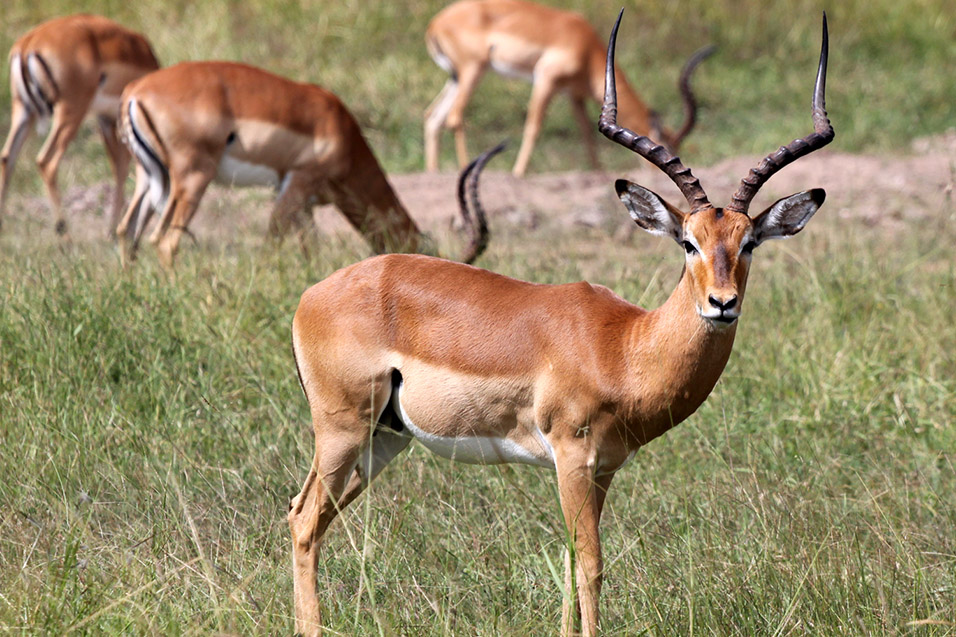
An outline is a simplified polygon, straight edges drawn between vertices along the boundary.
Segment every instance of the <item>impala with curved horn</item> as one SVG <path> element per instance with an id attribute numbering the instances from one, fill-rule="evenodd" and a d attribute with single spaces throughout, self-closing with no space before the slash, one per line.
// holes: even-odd
<path id="1" fill-rule="evenodd" d="M 160 218 L 148 240 L 157 245 L 162 264 L 171 268 L 180 241 L 212 180 L 238 185 L 272 185 L 278 192 L 269 223 L 270 235 L 280 238 L 295 226 L 306 251 L 304 228 L 311 223 L 313 205 L 334 204 L 377 254 L 393 250 L 418 251 L 428 243 L 394 191 L 351 113 L 336 95 L 314 84 L 296 82 L 248 65 L 227 62 L 186 62 L 158 71 L 131 84 L 123 94 L 121 112 L 123 137 L 137 161 L 136 191 L 117 230 L 125 260 L 133 260 L 147 224 L 157 210 Z M 484 229 L 468 223 L 467 210 L 463 209 L 471 243 L 461 260 L 469 262 L 477 257 L 476 247 L 485 245 Z"/>
<path id="2" fill-rule="evenodd" d="M 17 40 L 10 51 L 10 75 L 12 99 L 11 127 L 0 157 L 0 218 L 3 214 L 11 176 L 20 151 L 34 124 L 50 124 L 50 131 L 37 157 L 36 162 L 51 202 L 57 233 L 63 235 L 67 230 L 57 180 L 59 164 L 89 111 L 94 114 L 112 166 L 115 184 L 107 233 L 111 237 L 121 214 L 130 157 L 117 136 L 116 126 L 121 92 L 129 82 L 160 67 L 149 43 L 144 36 L 102 16 L 79 14 L 54 19 L 39 25 Z"/>
<path id="3" fill-rule="evenodd" d="M 828 35 L 824 16 L 822 49 L 813 101 L 814 133 L 772 154 L 743 182 L 730 207 L 713 208 L 698 180 L 667 149 L 617 124 L 613 60 L 619 17 L 612 33 L 606 60 L 607 85 L 600 127 L 604 134 L 658 165 L 680 188 L 691 209 L 685 213 L 642 187 L 621 180 L 616 183 L 619 196 L 637 224 L 652 233 L 669 236 L 685 248 L 685 268 L 675 290 L 662 306 L 650 312 L 631 304 L 604 287 L 587 284 L 541 285 L 516 280 L 476 268 L 424 256 L 392 255 L 372 258 L 338 271 L 303 294 L 292 325 L 293 349 L 303 390 L 309 402 L 315 436 L 315 455 L 303 488 L 291 502 L 289 516 L 293 550 L 296 631 L 312 636 L 321 630 L 315 583 L 319 546 L 330 523 L 414 437 L 437 454 L 468 463 L 526 463 L 554 469 L 574 559 L 566 557 L 566 587 L 561 634 L 572 635 L 579 619 L 583 635 L 596 635 L 603 566 L 598 528 L 606 494 L 615 473 L 644 445 L 692 415 L 713 389 L 731 353 L 753 249 L 765 241 L 797 234 L 825 199 L 823 190 L 811 190 L 783 198 L 752 219 L 745 213 L 758 186 L 790 161 L 828 143 L 834 137 L 823 107 Z"/>
<path id="4" fill-rule="evenodd" d="M 425 113 L 425 150 L 427 171 L 437 171 L 442 127 L 453 129 L 459 166 L 464 166 L 468 157 L 464 127 L 464 112 L 481 78 L 489 68 L 502 75 L 530 79 L 533 85 L 521 145 L 512 173 L 520 177 L 525 173 L 549 103 L 556 93 L 568 93 L 592 167 L 599 165 L 593 134 L 593 124 L 584 106 L 588 98 L 601 103 L 604 89 L 604 44 L 590 23 L 579 13 L 557 9 L 523 0 L 461 0 L 443 9 L 433 18 L 426 32 L 426 45 L 433 60 L 451 76 Z M 672 131 L 662 125 L 657 114 L 645 104 L 619 71 L 622 92 L 622 120 L 630 127 L 652 137 L 675 152 L 696 123 L 696 102 L 688 83 L 693 70 L 715 50 L 709 46 L 697 50 L 686 63 L 677 81 L 686 114 L 680 130 Z"/>

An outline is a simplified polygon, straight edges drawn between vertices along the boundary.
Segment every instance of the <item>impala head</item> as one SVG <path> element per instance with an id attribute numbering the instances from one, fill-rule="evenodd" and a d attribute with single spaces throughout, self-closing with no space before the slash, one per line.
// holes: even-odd
<path id="1" fill-rule="evenodd" d="M 750 203 L 762 184 L 777 171 L 796 159 L 829 143 L 835 136 L 825 113 L 824 102 L 828 41 L 826 18 L 824 13 L 822 48 L 813 98 L 812 111 L 815 131 L 804 138 L 795 140 L 767 157 L 743 179 L 727 208 L 717 208 L 711 204 L 698 179 L 668 150 L 647 138 L 616 124 L 617 108 L 613 60 L 620 15 L 613 29 L 608 47 L 605 96 L 599 128 L 608 138 L 636 152 L 656 165 L 676 183 L 690 206 L 689 212 L 684 212 L 666 202 L 654 192 L 625 180 L 616 181 L 617 192 L 636 224 L 652 234 L 671 237 L 685 250 L 686 272 L 698 314 L 716 327 L 732 325 L 739 317 L 753 250 L 767 240 L 790 237 L 801 230 L 824 201 L 825 193 L 821 188 L 805 191 L 781 199 L 752 219 L 748 213 Z"/>
<path id="2" fill-rule="evenodd" d="M 643 229 L 653 234 L 672 238 L 685 252 L 686 272 L 694 297 L 698 313 L 716 326 L 733 324 L 739 316 L 753 252 L 764 241 L 789 237 L 799 232 L 824 201 L 825 192 L 821 189 L 806 191 L 781 199 L 753 219 L 745 213 L 709 206 L 692 213 L 686 213 L 669 204 L 651 190 L 625 180 L 618 180 L 615 185 L 618 194 L 634 221 Z"/>

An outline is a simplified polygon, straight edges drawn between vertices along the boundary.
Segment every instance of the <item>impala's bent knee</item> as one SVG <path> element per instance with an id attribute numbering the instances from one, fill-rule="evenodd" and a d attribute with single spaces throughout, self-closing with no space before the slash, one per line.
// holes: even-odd
<path id="1" fill-rule="evenodd" d="M 300 559 L 310 552 L 316 544 L 315 538 L 311 526 L 304 524 L 301 519 L 301 513 L 297 514 L 294 509 L 289 513 L 288 517 L 293 548 L 293 555 L 295 559 Z"/>
<path id="2" fill-rule="evenodd" d="M 41 156 L 36 158 L 36 165 L 42 177 L 49 180 L 49 175 L 50 161 L 45 157 Z"/>
<path id="3" fill-rule="evenodd" d="M 444 122 L 445 127 L 451 130 L 458 130 L 462 128 L 463 124 L 463 117 L 461 113 L 451 112 L 447 117 Z"/>

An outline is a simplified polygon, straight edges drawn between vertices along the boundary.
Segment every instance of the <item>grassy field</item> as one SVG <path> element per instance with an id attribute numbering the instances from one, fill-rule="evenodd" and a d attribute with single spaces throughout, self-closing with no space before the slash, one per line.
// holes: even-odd
<path id="1" fill-rule="evenodd" d="M 0 485 L 0 626 L 14 632 L 283 634 L 291 628 L 291 584 L 285 510 L 312 457 L 307 408 L 297 383 L 289 347 L 289 321 L 299 294 L 309 284 L 364 253 L 348 243 L 330 246 L 309 266 L 293 254 L 250 249 L 246 243 L 192 247 L 183 253 L 178 284 L 172 285 L 149 258 L 124 274 L 105 243 L 60 248 L 24 235 L 0 251 L 0 462 L 5 476 Z M 914 226 L 890 243 L 885 231 L 824 216 L 799 239 L 759 249 L 734 356 L 712 397 L 693 418 L 646 448 L 615 482 L 603 527 L 608 565 L 603 621 L 608 634 L 956 634 L 956 348 L 953 208 L 937 211 L 943 222 Z M 329 624 L 337 634 L 550 634 L 558 621 L 561 595 L 550 566 L 561 562 L 562 540 L 553 477 L 540 469 L 455 466 L 414 445 L 330 533 L 319 576 Z M 545 283 L 587 277 L 649 307 L 662 301 L 679 273 L 679 250 L 668 242 L 642 238 L 636 247 L 612 242 L 599 230 L 563 234 L 547 229 L 501 232 L 482 266 Z"/>
<path id="2" fill-rule="evenodd" d="M 105 241 L 56 245 L 48 222 L 19 220 L 0 237 L 0 631 L 15 634 L 288 634 L 292 627 L 290 551 L 285 515 L 313 454 L 306 407 L 290 352 L 290 318 L 304 288 L 368 252 L 349 241 L 325 241 L 317 259 L 262 249 L 257 235 L 222 242 L 208 237 L 183 249 L 175 284 L 147 257 L 125 272 Z M 956 211 L 950 198 L 940 209 L 924 209 L 893 227 L 821 214 L 798 239 L 758 249 L 734 353 L 713 395 L 691 419 L 643 450 L 615 480 L 602 526 L 607 567 L 601 622 L 608 635 L 956 635 L 956 261 Z M 448 463 L 416 445 L 391 465 L 327 536 L 318 582 L 331 635 L 554 635 L 560 617 L 560 570 L 564 541 L 553 476 L 530 466 L 476 467 Z M 108 14 L 149 32 L 163 61 L 208 57 L 245 59 L 288 75 L 320 81 L 346 98 L 389 171 L 418 170 L 422 163 L 420 113 L 445 79 L 424 53 L 420 34 L 439 3 L 400 4 L 264 2 L 209 3 L 99 0 L 69 6 Z M 685 154 L 692 166 L 735 154 L 763 155 L 782 141 L 809 132 L 809 90 L 819 43 L 819 2 L 629 4 L 620 53 L 625 66 L 656 65 L 642 91 L 674 122 L 673 81 L 685 56 L 706 40 L 722 47 L 697 77 L 706 110 Z M 942 0 L 909 3 L 851 0 L 831 7 L 831 72 L 827 95 L 840 149 L 875 151 L 907 148 L 911 137 L 951 126 L 956 86 L 943 70 L 956 56 L 956 17 Z M 661 303 L 678 277 L 681 250 L 664 240 L 611 241 L 606 228 L 566 230 L 546 222 L 536 229 L 500 225 L 481 267 L 539 282 L 593 280 L 648 308 Z M 473 107 L 474 148 L 520 132 L 528 86 L 488 77 Z M 531 167 L 536 170 L 578 169 L 574 120 L 558 103 Z M 86 131 L 62 174 L 64 187 L 107 179 L 106 163 L 92 133 Z M 11 1 L 4 4 L 0 46 L 67 3 Z M 12 212 L 40 190 L 25 164 L 18 174 Z M 601 0 L 586 8 L 593 21 L 611 21 L 617 4 Z M 608 164 L 634 166 L 634 160 L 605 147 Z"/>

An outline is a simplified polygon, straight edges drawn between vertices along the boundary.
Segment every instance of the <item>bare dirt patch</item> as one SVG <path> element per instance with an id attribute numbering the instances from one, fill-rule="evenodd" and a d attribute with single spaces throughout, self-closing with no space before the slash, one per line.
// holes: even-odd
<path id="1" fill-rule="evenodd" d="M 852 221 L 893 232 L 916 220 L 951 215 L 956 179 L 956 129 L 942 135 L 915 141 L 907 155 L 856 155 L 824 150 L 804 158 L 778 173 L 765 185 L 752 206 L 754 213 L 787 194 L 814 187 L 824 187 L 828 194 L 827 219 Z M 635 159 L 635 169 L 626 173 L 603 171 L 579 171 L 533 175 L 518 180 L 505 170 L 487 170 L 481 180 L 481 199 L 497 232 L 514 225 L 522 228 L 590 226 L 626 234 L 632 225 L 614 196 L 613 181 L 619 177 L 638 182 L 676 203 L 682 201 L 678 190 L 661 172 Z M 191 228 L 200 242 L 218 237 L 233 241 L 263 236 L 271 204 L 271 192 L 260 189 L 234 189 L 212 186 L 206 196 Z M 444 234 L 457 219 L 456 173 L 400 174 L 389 177 L 411 215 L 425 231 Z M 64 200 L 73 240 L 101 240 L 105 231 L 104 211 L 108 202 L 109 186 L 104 183 L 90 186 L 75 186 L 68 188 Z M 707 167 L 693 169 L 716 204 L 726 204 L 740 180 L 761 157 L 735 157 Z M 47 232 L 52 238 L 52 224 L 45 199 L 39 196 L 16 197 L 10 205 L 10 226 L 21 226 L 21 232 Z M 334 207 L 316 208 L 316 222 L 324 234 L 354 234 Z"/>

